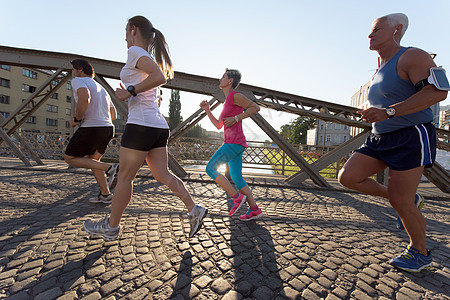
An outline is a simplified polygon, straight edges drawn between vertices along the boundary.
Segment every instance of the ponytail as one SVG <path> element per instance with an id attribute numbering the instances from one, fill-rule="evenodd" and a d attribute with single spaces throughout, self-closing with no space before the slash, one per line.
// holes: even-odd
<path id="1" fill-rule="evenodd" d="M 135 26 L 140 29 L 141 34 L 145 40 L 149 42 L 149 47 L 148 52 L 153 55 L 155 59 L 157 64 L 167 79 L 173 79 L 174 73 L 171 59 L 170 58 L 168 46 L 165 39 L 164 35 L 160 31 L 156 29 L 148 19 L 142 16 L 135 16 L 128 20 L 129 25 Z"/>
<path id="2" fill-rule="evenodd" d="M 164 35 L 157 29 L 153 28 L 154 30 L 154 36 L 153 41 L 150 46 L 149 52 L 154 54 L 155 59 L 157 64 L 162 71 L 166 78 L 173 79 L 174 73 L 167 43 L 166 43 Z"/>

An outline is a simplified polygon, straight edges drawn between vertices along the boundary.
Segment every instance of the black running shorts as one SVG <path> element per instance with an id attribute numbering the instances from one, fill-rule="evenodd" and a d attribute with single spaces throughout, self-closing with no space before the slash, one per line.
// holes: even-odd
<path id="1" fill-rule="evenodd" d="M 67 146 L 65 153 L 66 155 L 78 157 L 83 157 L 87 155 L 93 155 L 97 150 L 102 156 L 105 152 L 109 142 L 114 135 L 114 126 L 108 126 L 106 127 L 80 127 L 74 134 L 70 140 Z"/>
<path id="2" fill-rule="evenodd" d="M 162 147 L 166 147 L 167 143 L 170 133 L 169 129 L 163 128 L 148 127 L 134 124 L 126 124 L 125 130 L 123 134 L 121 142 L 121 146 L 124 147 L 136 150 L 144 151 L 148 151 L 152 149 Z"/>

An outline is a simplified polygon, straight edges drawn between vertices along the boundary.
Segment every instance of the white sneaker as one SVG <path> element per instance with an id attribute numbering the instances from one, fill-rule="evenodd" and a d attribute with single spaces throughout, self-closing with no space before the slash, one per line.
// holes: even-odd
<path id="1" fill-rule="evenodd" d="M 190 230 L 189 237 L 193 237 L 194 234 L 198 232 L 201 227 L 203 220 L 206 215 L 208 211 L 207 209 L 199 205 L 195 205 L 193 209 L 189 214 L 190 222 Z"/>
<path id="2" fill-rule="evenodd" d="M 106 217 L 97 221 L 91 220 L 89 219 L 85 221 L 84 226 L 85 231 L 87 231 L 90 235 L 95 236 L 102 236 L 104 240 L 109 241 L 111 241 L 116 240 L 120 232 L 120 226 L 114 228 L 110 228 L 108 224 L 109 219 L 107 215 Z"/>
<path id="3" fill-rule="evenodd" d="M 119 164 L 117 163 L 113 163 L 110 168 L 106 173 L 107 177 L 107 181 L 108 187 L 110 190 L 114 189 L 117 183 L 117 174 L 119 171 Z"/>
<path id="4" fill-rule="evenodd" d="M 89 202 L 92 203 L 98 203 L 111 204 L 112 202 L 113 195 L 111 192 L 110 194 L 105 196 L 100 193 L 99 194 L 97 197 L 93 197 L 89 198 Z"/>

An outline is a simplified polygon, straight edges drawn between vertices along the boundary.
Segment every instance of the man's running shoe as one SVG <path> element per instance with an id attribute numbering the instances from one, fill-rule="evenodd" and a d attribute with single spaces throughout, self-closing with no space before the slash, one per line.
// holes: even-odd
<path id="1" fill-rule="evenodd" d="M 188 215 L 190 219 L 190 231 L 189 236 L 190 238 L 194 236 L 199 230 L 201 228 L 204 217 L 207 215 L 208 210 L 205 208 L 199 205 L 195 205 L 191 212 Z"/>
<path id="2" fill-rule="evenodd" d="M 413 248 L 408 245 L 404 252 L 398 256 L 390 260 L 389 263 L 395 267 L 409 272 L 419 272 L 423 269 L 430 268 L 432 265 L 432 255 L 430 250 L 428 250 L 428 256 L 423 255 L 417 250 Z"/>
<path id="3" fill-rule="evenodd" d="M 119 171 L 119 164 L 117 163 L 113 163 L 106 173 L 107 177 L 107 183 L 110 190 L 114 189 L 117 183 L 117 174 Z"/>
<path id="4" fill-rule="evenodd" d="M 85 231 L 87 231 L 90 235 L 97 236 L 102 236 L 104 240 L 109 241 L 111 241 L 116 240 L 119 234 L 120 230 L 120 226 L 113 228 L 110 227 L 108 223 L 109 219 L 107 215 L 106 217 L 97 221 L 91 220 L 89 219 L 85 221 L 84 226 Z"/>
<path id="5" fill-rule="evenodd" d="M 417 193 L 416 193 L 414 202 L 417 207 L 421 210 L 424 204 L 425 199 L 424 198 L 423 196 Z M 405 229 L 401 220 L 399 216 L 397 219 L 397 223 L 396 225 L 399 230 L 403 230 Z"/>
<path id="6" fill-rule="evenodd" d="M 239 216 L 239 219 L 243 221 L 248 221 L 256 219 L 262 218 L 263 216 L 262 210 L 259 208 L 255 211 L 254 211 L 249 208 L 246 213 L 246 214 Z"/>
<path id="7" fill-rule="evenodd" d="M 105 196 L 100 193 L 99 194 L 97 197 L 93 197 L 89 199 L 89 202 L 92 203 L 98 203 L 111 204 L 112 202 L 113 194 L 111 193 Z"/>
<path id="8" fill-rule="evenodd" d="M 231 208 L 231 209 L 228 214 L 229 216 L 233 216 L 236 212 L 236 211 L 240 209 L 243 204 L 244 204 L 246 199 L 246 195 L 239 193 L 238 192 L 238 197 L 230 200 Z"/>

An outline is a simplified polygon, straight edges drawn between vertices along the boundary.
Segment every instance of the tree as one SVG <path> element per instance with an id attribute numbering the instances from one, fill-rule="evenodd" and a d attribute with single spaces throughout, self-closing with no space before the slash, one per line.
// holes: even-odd
<path id="1" fill-rule="evenodd" d="M 205 131 L 201 126 L 200 124 L 197 124 L 192 127 L 192 128 L 188 130 L 184 136 L 187 137 L 203 137 L 205 135 L 204 132 Z"/>
<path id="2" fill-rule="evenodd" d="M 171 97 L 169 101 L 169 128 L 172 130 L 178 126 L 183 120 L 181 113 L 180 90 L 171 90 Z"/>
<path id="3" fill-rule="evenodd" d="M 289 143 L 294 144 L 306 144 L 307 130 L 308 130 L 314 127 L 315 119 L 307 117 L 299 117 L 292 121 L 288 124 L 282 125 L 280 129 L 281 129 L 280 133 Z"/>

